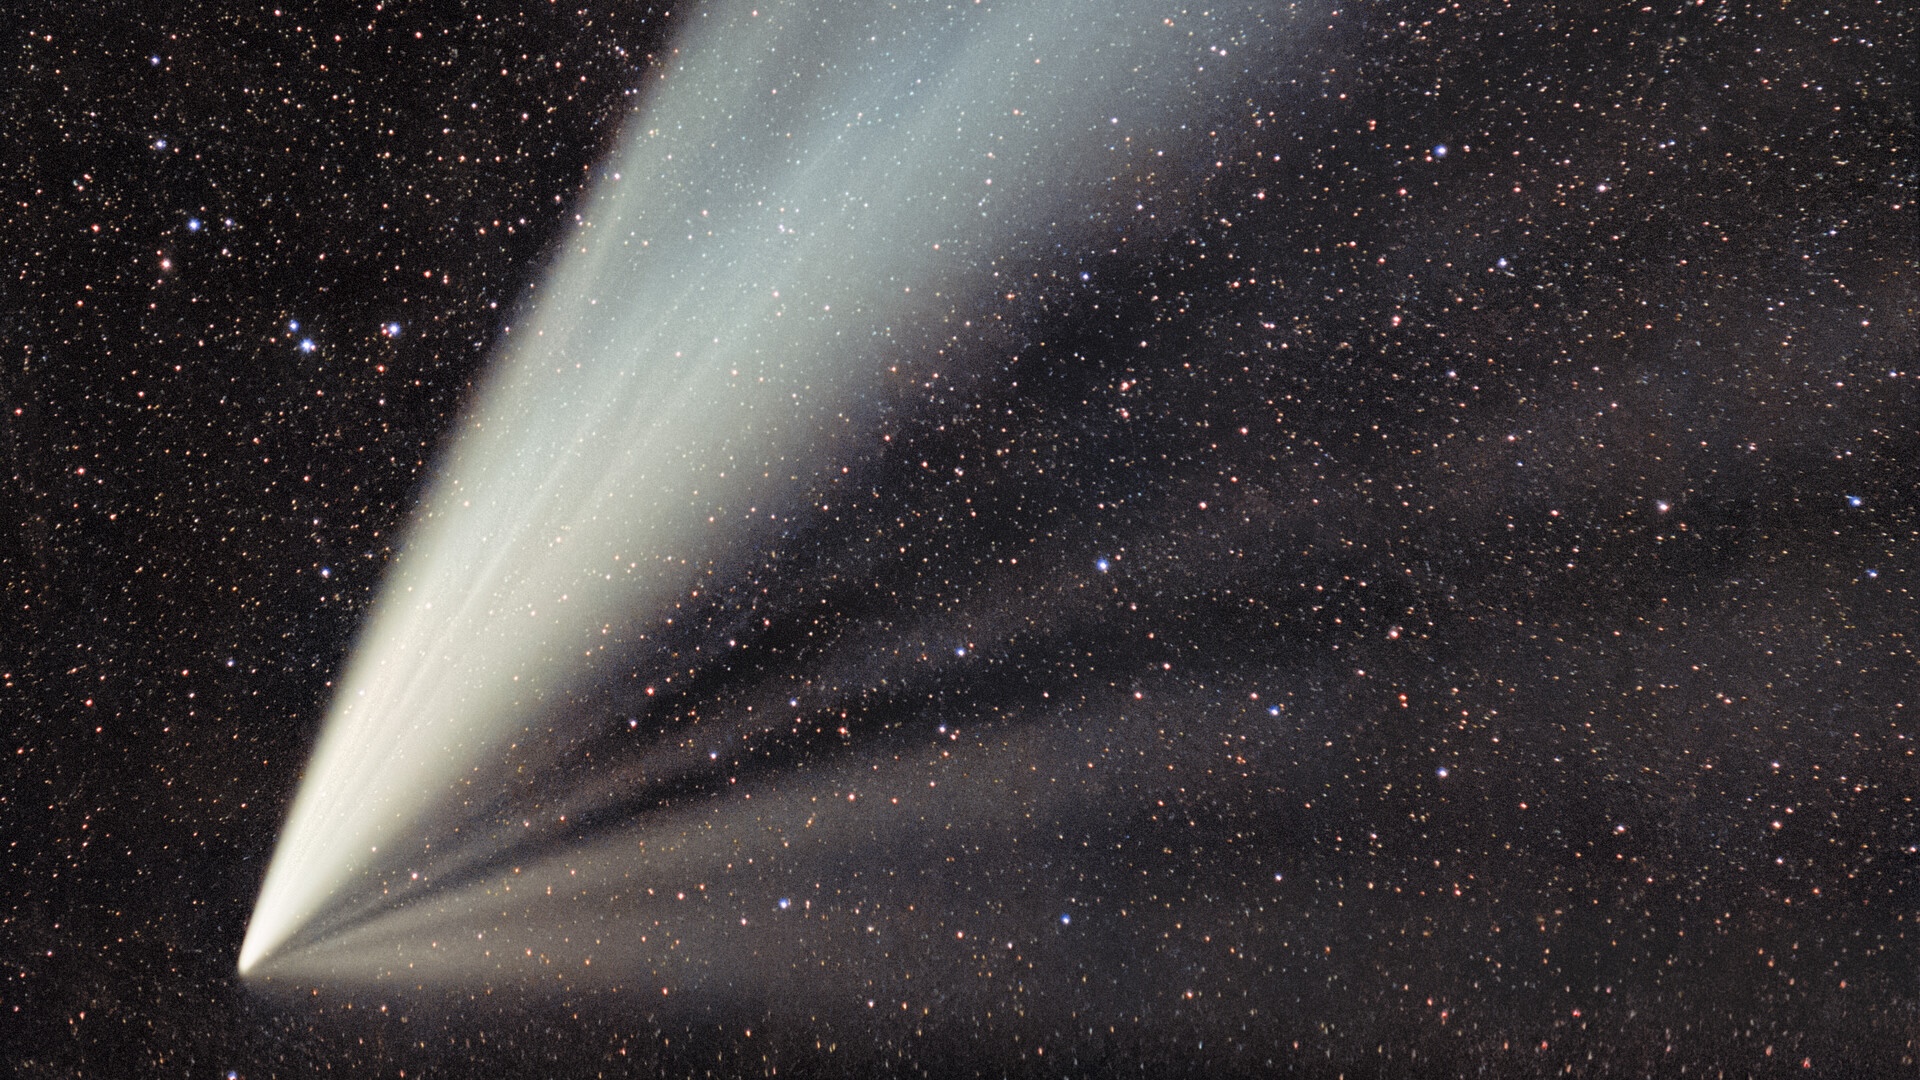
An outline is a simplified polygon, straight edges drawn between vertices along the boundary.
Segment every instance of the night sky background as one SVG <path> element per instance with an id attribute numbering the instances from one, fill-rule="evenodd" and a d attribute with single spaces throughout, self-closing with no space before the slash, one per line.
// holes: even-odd
<path id="1" fill-rule="evenodd" d="M 851 847 L 837 902 L 858 911 L 858 880 L 947 866 L 912 933 L 986 936 L 982 948 L 820 954 L 861 1000 L 795 1000 L 770 986 L 504 985 L 257 995 L 233 975 L 244 925 L 330 692 L 442 446 L 504 329 L 525 307 L 686 10 L 568 3 L 44 5 L 9 16 L 0 104 L 0 421 L 5 455 L 0 534 L 0 1072 L 62 1076 L 1001 1074 L 1600 1075 L 1913 1075 L 1920 1050 L 1920 566 L 1914 16 L 1896 4 L 1346 4 L 1287 23 L 1285 51 L 1221 38 L 1222 64 L 1284 55 L 1223 124 L 1151 173 L 1110 178 L 1116 213 L 999 254 L 945 320 L 895 342 L 894 373 L 793 496 L 818 507 L 753 556 L 720 566 L 684 622 L 635 657 L 758 626 L 742 657 L 690 663 L 642 734 L 669 741 L 767 685 L 804 686 L 832 720 L 765 736 L 658 800 L 697 810 L 741 785 L 793 790 L 815 766 L 865 753 L 907 762 L 953 735 L 1031 776 L 1033 831 L 943 850 L 940 827 Z M 626 690 L 583 689 L 575 722 L 610 746 Z M 604 810 L 644 829 L 651 803 Z"/>

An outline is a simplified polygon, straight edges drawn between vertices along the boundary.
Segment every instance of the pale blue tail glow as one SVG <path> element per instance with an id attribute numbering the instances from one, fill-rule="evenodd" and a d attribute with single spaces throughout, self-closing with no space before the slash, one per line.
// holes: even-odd
<path id="1" fill-rule="evenodd" d="M 325 949 L 328 917 L 379 902 L 366 878 L 386 846 L 418 845 L 437 808 L 494 765 L 532 707 L 592 673 L 608 636 L 661 619 L 727 555 L 763 542 L 769 516 L 795 498 L 831 433 L 861 422 L 861 389 L 878 378 L 878 345 L 898 328 L 944 317 L 960 298 L 996 291 L 995 258 L 1014 244 L 1108 208 L 1110 181 L 1150 171 L 1201 124 L 1194 101 L 1214 101 L 1235 76 L 1206 69 L 1208 39 L 1140 0 L 1038 0 L 1014 3 L 763 3 L 716 3 L 693 13 L 616 154 L 603 168 L 528 311 L 500 343 L 493 373 L 464 417 L 347 668 L 275 853 L 240 953 L 241 972 L 269 971 L 288 950 Z M 396 924 L 430 937 L 419 910 Z"/>

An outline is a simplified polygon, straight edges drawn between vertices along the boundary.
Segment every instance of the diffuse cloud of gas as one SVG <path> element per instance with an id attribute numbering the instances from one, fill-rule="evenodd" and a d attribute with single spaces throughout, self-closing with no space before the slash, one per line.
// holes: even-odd
<path id="1" fill-rule="evenodd" d="M 530 708 L 591 675 L 608 631 L 667 619 L 704 564 L 765 542 L 771 515 L 742 518 L 741 507 L 779 508 L 798 496 L 791 480 L 877 375 L 879 342 L 896 326 L 941 316 L 956 297 L 987 293 L 996 257 L 1039 235 L 1122 208 L 1108 205 L 1206 124 L 1237 78 L 1212 48 L 1224 31 L 1274 30 L 1253 6 L 1184 24 L 1141 0 L 1007 0 L 988 2 L 721 2 L 696 10 L 556 255 L 532 308 L 507 334 L 450 447 L 351 656 L 268 870 L 238 958 L 242 974 L 265 974 L 325 954 L 336 937 L 364 939 L 382 917 L 430 937 L 420 911 L 379 913 L 380 873 L 401 850 L 417 858 L 442 809 L 518 736 Z M 496 840 L 444 839 L 434 858 L 485 859 L 489 852 L 447 850 Z"/>

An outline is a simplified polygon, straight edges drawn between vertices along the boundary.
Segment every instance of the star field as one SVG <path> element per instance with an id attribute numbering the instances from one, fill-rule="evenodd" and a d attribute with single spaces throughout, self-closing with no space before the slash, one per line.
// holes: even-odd
<path id="1" fill-rule="evenodd" d="M 1770 7 L 1719 1 L 1605 8 L 1567 4 L 1278 6 L 1258 18 L 1174 5 L 1135 32 L 1173 43 L 1169 81 L 1199 127 L 1159 130 L 1116 94 L 1099 172 L 1073 206 L 998 246 L 958 235 L 924 250 L 960 283 L 859 331 L 860 382 L 838 405 L 793 404 L 824 433 L 779 460 L 705 463 L 760 474 L 767 499 L 713 507 L 714 546 L 610 560 L 606 580 L 667 560 L 684 582 L 656 620 L 609 624 L 590 677 L 526 704 L 526 733 L 440 825 L 495 845 L 477 864 L 383 864 L 379 895 L 426 897 L 375 978 L 250 987 L 234 974 L 242 933 L 339 677 L 494 356 L 547 300 L 549 268 L 593 237 L 588 194 L 619 179 L 609 155 L 673 71 L 689 6 L 477 3 L 314 10 L 225 4 L 27 15 L 5 95 L 4 500 L 0 710 L 0 1059 L 18 1075 L 1456 1075 L 1904 1075 L 1920 1051 L 1920 753 L 1915 726 L 1920 387 L 1916 386 L 1912 19 L 1882 3 Z M 773 87 L 806 62 L 779 50 L 732 59 Z M 1023 191 L 985 135 L 966 169 Z M 781 237 L 818 223 L 785 207 L 753 207 Z"/>

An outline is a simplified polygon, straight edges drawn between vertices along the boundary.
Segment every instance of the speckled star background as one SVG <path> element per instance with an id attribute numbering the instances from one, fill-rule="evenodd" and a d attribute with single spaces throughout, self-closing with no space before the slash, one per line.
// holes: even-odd
<path id="1" fill-rule="evenodd" d="M 537 709 L 545 771 L 474 812 L 529 823 L 511 858 L 566 857 L 659 894 L 656 908 L 518 907 L 479 933 L 617 937 L 614 966 L 253 987 L 235 975 L 240 940 L 323 715 L 424 487 L 508 326 L 538 306 L 545 273 L 694 9 L 619 3 L 62 4 L 13 15 L 0 102 L 0 422 L 7 462 L 0 546 L 0 1064 L 19 1077 L 1006 1075 L 1909 1075 L 1920 1052 L 1920 732 L 1916 727 L 1920 473 L 1912 14 L 1895 4 L 1282 4 L 1255 21 L 1169 4 L 1162 19 L 1236 96 L 1202 101 L 1209 124 L 1147 167 L 1101 178 L 1102 212 L 976 256 L 972 287 L 891 338 L 858 416 L 792 471 L 793 520 L 716 561 L 678 619 L 624 641 L 626 668 Z M 623 784 L 623 767 L 670 746 L 712 763 L 652 789 Z M 592 852 L 640 838 L 651 859 L 612 864 Z M 744 708 L 792 707 L 742 735 Z"/>

